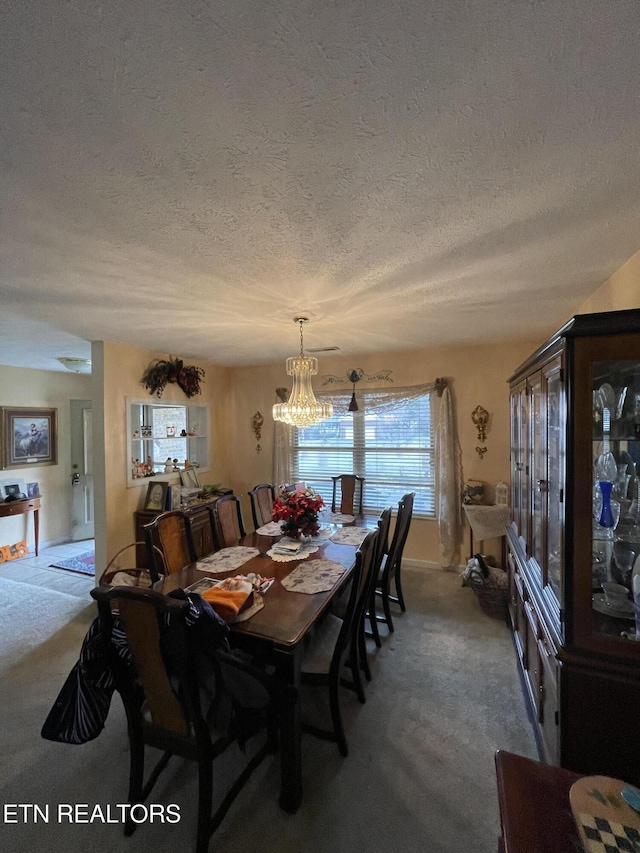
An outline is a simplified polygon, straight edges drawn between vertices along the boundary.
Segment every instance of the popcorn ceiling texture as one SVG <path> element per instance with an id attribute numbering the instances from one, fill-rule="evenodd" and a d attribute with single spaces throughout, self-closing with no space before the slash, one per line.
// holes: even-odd
<path id="1" fill-rule="evenodd" d="M 638 248 L 640 103 L 637 2 L 486 0 L 348 0 L 216 0 L 50 0 L 6 0 L 0 36 L 2 188 L 0 363 L 57 369 L 57 355 L 87 356 L 91 339 L 114 340 L 232 365 L 283 359 L 298 347 L 293 315 L 306 312 L 313 321 L 304 332 L 307 347 L 338 345 L 347 354 L 549 333 Z M 15 347 L 29 335 L 29 355 Z"/>

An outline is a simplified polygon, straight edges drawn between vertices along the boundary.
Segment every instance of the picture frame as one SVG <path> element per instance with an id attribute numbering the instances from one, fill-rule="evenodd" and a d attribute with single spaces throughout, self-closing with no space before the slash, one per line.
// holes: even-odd
<path id="1" fill-rule="evenodd" d="M 144 510 L 152 510 L 162 512 L 165 510 L 166 502 L 167 498 L 168 482 L 164 481 L 153 481 L 148 484 L 147 493 L 145 499 Z"/>
<path id="2" fill-rule="evenodd" d="M 29 499 L 41 497 L 39 489 L 39 482 L 28 482 L 26 485 L 27 489 L 26 494 Z"/>
<path id="3" fill-rule="evenodd" d="M 15 468 L 51 465 L 57 464 L 57 408 L 24 408 L 0 407 L 0 467 L 5 470 Z"/>
<path id="4" fill-rule="evenodd" d="M 200 483 L 199 483 L 196 471 L 193 467 L 180 469 L 180 477 L 182 486 L 186 488 L 200 488 Z"/>
<path id="5" fill-rule="evenodd" d="M 11 495 L 21 493 L 27 495 L 27 487 L 24 480 L 16 478 L 8 479 L 0 482 L 0 491 L 2 500 L 6 500 Z"/>

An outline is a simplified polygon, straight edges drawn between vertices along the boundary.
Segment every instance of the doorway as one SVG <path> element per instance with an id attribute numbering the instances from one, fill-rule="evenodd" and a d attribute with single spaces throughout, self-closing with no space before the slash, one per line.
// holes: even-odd
<path id="1" fill-rule="evenodd" d="M 72 524 L 71 539 L 76 541 L 94 538 L 94 496 L 92 430 L 92 412 L 90 400 L 70 400 L 71 482 L 71 506 Z"/>

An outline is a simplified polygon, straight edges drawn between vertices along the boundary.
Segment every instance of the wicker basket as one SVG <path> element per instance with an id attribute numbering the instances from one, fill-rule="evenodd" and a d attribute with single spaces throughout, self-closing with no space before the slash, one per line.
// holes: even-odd
<path id="1" fill-rule="evenodd" d="M 135 562 L 135 550 L 132 558 L 125 556 L 129 550 L 145 544 L 141 542 L 134 542 L 120 549 L 108 563 L 100 578 L 99 586 L 112 586 L 117 575 L 127 575 L 128 581 L 123 577 L 116 580 L 116 585 L 124 585 L 146 587 L 151 586 L 152 582 L 148 569 L 132 567 L 128 564 L 132 561 Z M 162 559 L 162 566 L 164 559 L 161 550 L 155 546 L 152 546 Z"/>
<path id="2" fill-rule="evenodd" d="M 508 612 L 508 599 L 509 595 L 508 576 L 507 572 L 500 568 L 487 566 L 488 577 L 484 577 L 476 559 L 472 558 L 469 562 L 467 567 L 463 573 L 463 586 L 470 586 L 476 595 L 483 611 L 493 618 L 506 620 Z"/>

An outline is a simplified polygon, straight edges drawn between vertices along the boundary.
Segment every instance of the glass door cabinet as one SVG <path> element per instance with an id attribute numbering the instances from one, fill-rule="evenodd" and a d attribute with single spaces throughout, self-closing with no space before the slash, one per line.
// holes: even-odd
<path id="1" fill-rule="evenodd" d="M 509 530 L 510 621 L 540 753 L 544 759 L 583 773 L 602 773 L 640 784 L 640 623 L 637 636 L 634 614 L 634 579 L 640 605 L 640 310 L 576 316 L 534 354 L 511 376 L 511 475 L 512 523 Z"/>

